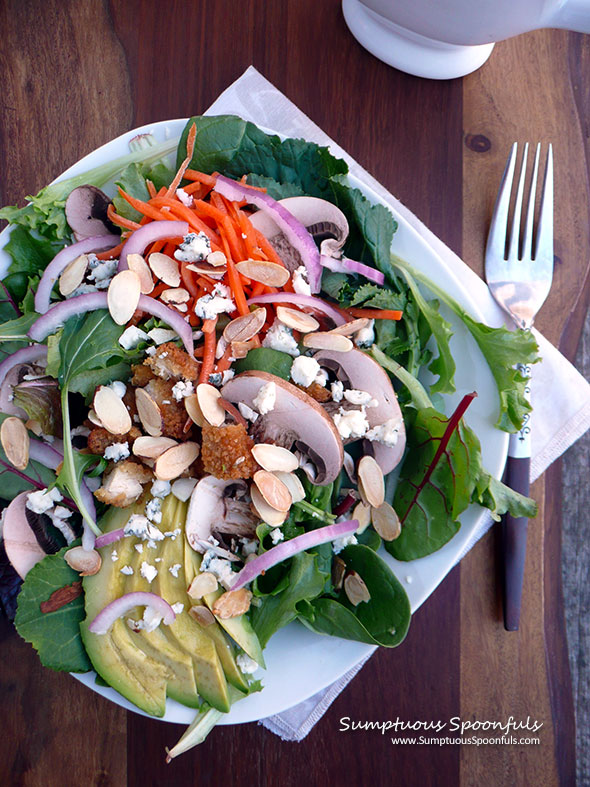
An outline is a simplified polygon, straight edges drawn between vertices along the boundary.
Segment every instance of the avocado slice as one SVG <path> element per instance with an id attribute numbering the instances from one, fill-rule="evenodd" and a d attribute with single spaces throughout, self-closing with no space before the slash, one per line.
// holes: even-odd
<path id="1" fill-rule="evenodd" d="M 247 616 L 242 615 L 234 618 L 224 619 L 215 617 L 219 624 L 245 652 L 261 666 L 265 669 L 265 664 L 262 649 L 258 638 Z M 200 554 L 194 551 L 185 538 L 184 543 L 184 556 L 185 570 L 188 580 L 187 587 L 199 571 L 202 558 Z M 211 610 L 216 600 L 224 593 L 220 587 L 217 591 L 207 595 L 203 599 L 207 607 Z"/>
<path id="2" fill-rule="evenodd" d="M 163 716 L 165 712 L 166 685 L 171 673 L 166 667 L 136 647 L 131 636 L 132 632 L 121 618 L 115 622 L 106 635 L 95 635 L 87 629 L 96 615 L 109 603 L 123 594 L 124 575 L 119 570 L 129 562 L 133 548 L 130 538 L 125 538 L 114 544 L 101 549 L 103 560 L 100 571 L 96 575 L 84 577 L 86 619 L 80 624 L 81 636 L 90 659 L 97 673 L 123 696 L 150 715 Z M 131 514 L 138 512 L 135 508 L 121 509 L 111 508 L 100 523 L 104 533 L 124 526 Z M 115 562 L 110 558 L 114 548 L 119 556 Z"/>

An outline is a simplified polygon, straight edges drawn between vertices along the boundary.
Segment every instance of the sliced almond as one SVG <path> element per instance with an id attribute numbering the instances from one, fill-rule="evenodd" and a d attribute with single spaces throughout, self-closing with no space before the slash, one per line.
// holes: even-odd
<path id="1" fill-rule="evenodd" d="M 25 423 L 26 429 L 34 433 L 39 438 L 43 433 L 42 427 L 39 421 L 34 419 L 30 419 Z"/>
<path id="2" fill-rule="evenodd" d="M 200 449 L 199 444 L 189 441 L 170 448 L 161 455 L 155 462 L 154 471 L 155 475 L 158 480 L 171 480 L 179 477 L 197 459 Z"/>
<path id="3" fill-rule="evenodd" d="M 220 391 L 213 386 L 207 383 L 200 383 L 196 389 L 196 395 L 201 412 L 206 421 L 212 426 L 221 426 L 225 420 L 225 411 L 219 402 L 221 395 Z"/>
<path id="4" fill-rule="evenodd" d="M 368 602 L 371 597 L 370 593 L 364 581 L 357 572 L 352 571 L 344 578 L 344 590 L 347 597 L 351 604 L 355 606 L 362 602 Z"/>
<path id="5" fill-rule="evenodd" d="M 223 333 L 224 340 L 228 343 L 239 341 L 246 342 L 251 339 L 261 330 L 265 323 L 267 318 L 267 312 L 265 308 L 257 308 L 249 313 L 239 317 L 229 322 L 225 327 Z"/>
<path id="6" fill-rule="evenodd" d="M 377 508 L 384 502 L 384 498 L 385 490 L 383 473 L 379 465 L 373 457 L 369 456 L 363 456 L 358 465 L 358 484 L 359 492 L 364 503 Z"/>
<path id="7" fill-rule="evenodd" d="M 87 416 L 89 421 L 98 427 L 103 428 L 104 428 L 102 421 L 99 419 L 94 409 L 90 409 Z"/>
<path id="8" fill-rule="evenodd" d="M 200 407 L 196 392 L 195 394 L 191 394 L 183 399 L 186 410 L 191 420 L 198 426 L 202 428 L 206 422 Z"/>
<path id="9" fill-rule="evenodd" d="M 23 422 L 14 415 L 5 419 L 0 428 L 0 441 L 7 459 L 17 470 L 23 470 L 27 467 L 29 460 L 29 448 L 30 442 L 27 430 Z"/>
<path id="10" fill-rule="evenodd" d="M 287 517 L 287 512 L 280 512 L 268 505 L 255 485 L 251 485 L 250 491 L 252 503 L 256 512 L 265 523 L 274 527 L 282 525 Z"/>
<path id="11" fill-rule="evenodd" d="M 64 554 L 64 558 L 67 564 L 74 570 L 80 573 L 80 576 L 91 576 L 95 574 L 100 570 L 102 563 L 101 555 L 95 550 L 86 550 L 81 546 L 71 548 Z"/>
<path id="12" fill-rule="evenodd" d="M 278 319 L 285 325 L 302 333 L 316 332 L 319 327 L 319 322 L 311 315 L 289 307 L 282 306 L 278 306 L 276 312 Z"/>
<path id="13" fill-rule="evenodd" d="M 330 330 L 330 333 L 346 336 L 350 336 L 368 326 L 370 322 L 370 318 L 358 318 Z"/>
<path id="14" fill-rule="evenodd" d="M 136 273 L 140 281 L 140 290 L 142 294 L 148 294 L 152 292 L 154 288 L 154 283 L 151 271 L 147 263 L 141 254 L 133 253 L 127 256 L 127 264 L 129 269 Z"/>
<path id="15" fill-rule="evenodd" d="M 59 281 L 59 290 L 62 295 L 67 296 L 76 290 L 83 281 L 88 265 L 88 257 L 85 253 L 77 257 L 65 267 L 60 276 Z"/>
<path id="16" fill-rule="evenodd" d="M 119 325 L 123 325 L 130 320 L 137 308 L 141 292 L 141 288 L 139 276 L 133 270 L 123 270 L 114 276 L 109 286 L 107 293 L 107 299 L 109 311 L 114 321 Z"/>
<path id="17" fill-rule="evenodd" d="M 215 592 L 218 587 L 218 581 L 214 574 L 208 572 L 204 572 L 199 574 L 194 578 L 187 591 L 188 595 L 192 598 L 199 599 L 208 594 Z"/>
<path id="18" fill-rule="evenodd" d="M 353 510 L 351 518 L 355 519 L 359 522 L 359 526 L 356 531 L 357 534 L 362 534 L 368 527 L 371 523 L 371 514 L 372 510 L 370 506 L 366 505 L 362 502 L 358 502 Z"/>
<path id="19" fill-rule="evenodd" d="M 190 607 L 188 614 L 203 627 L 208 627 L 216 622 L 215 618 L 211 611 L 206 606 L 200 605 Z"/>
<path id="20" fill-rule="evenodd" d="M 132 428 L 132 422 L 130 414 L 122 400 L 111 387 L 101 386 L 96 391 L 93 401 L 93 407 L 96 414 L 105 429 L 112 434 L 119 435 L 126 434 Z"/>
<path id="21" fill-rule="evenodd" d="M 265 470 L 258 470 L 253 477 L 253 481 L 267 504 L 276 510 L 282 512 L 288 512 L 292 504 L 292 497 L 286 485 L 276 476 L 272 473 Z"/>
<path id="22" fill-rule="evenodd" d="M 215 267 L 226 266 L 227 264 L 227 259 L 224 253 L 220 251 L 215 251 L 208 254 L 206 258 L 209 264 Z"/>
<path id="23" fill-rule="evenodd" d="M 231 341 L 231 354 L 233 358 L 237 359 L 244 358 L 248 354 L 249 350 L 253 349 L 256 345 L 254 341 L 251 340 L 246 342 L 238 341 Z"/>
<path id="24" fill-rule="evenodd" d="M 260 443 L 253 446 L 251 452 L 255 460 L 263 469 L 271 472 L 276 471 L 282 471 L 288 473 L 296 470 L 299 466 L 299 462 L 296 456 L 292 452 L 285 448 L 271 443 Z"/>
<path id="25" fill-rule="evenodd" d="M 280 287 L 284 286 L 290 277 L 289 271 L 283 266 L 273 262 L 249 259 L 235 263 L 236 267 L 239 272 L 250 279 L 261 283 L 267 286 Z"/>
<path id="26" fill-rule="evenodd" d="M 285 485 L 291 494 L 293 503 L 299 502 L 305 499 L 305 492 L 302 484 L 298 476 L 290 472 L 274 471 L 274 473 Z"/>
<path id="27" fill-rule="evenodd" d="M 401 533 L 401 523 L 397 514 L 391 505 L 384 501 L 379 507 L 375 507 L 371 509 L 371 515 L 373 526 L 378 535 L 385 541 L 392 541 L 398 538 Z"/>
<path id="28" fill-rule="evenodd" d="M 132 449 L 133 454 L 142 458 L 156 459 L 160 456 L 167 450 L 178 444 L 174 439 L 167 437 L 163 437 L 141 436 L 134 441 Z"/>
<path id="29" fill-rule="evenodd" d="M 228 268 L 224 267 L 214 267 L 205 263 L 192 263 L 185 265 L 187 269 L 200 274 L 204 274 L 215 279 L 221 279 L 225 274 Z"/>
<path id="30" fill-rule="evenodd" d="M 330 332 L 316 332 L 306 334 L 303 338 L 303 342 L 304 346 L 316 349 L 332 350 L 342 352 L 348 352 L 353 349 L 353 343 L 348 337 Z"/>
<path id="31" fill-rule="evenodd" d="M 156 277 L 170 287 L 178 287 L 181 281 L 181 277 L 178 262 L 174 259 L 167 255 L 159 252 L 151 253 L 148 259 L 149 266 Z"/>
<path id="32" fill-rule="evenodd" d="M 164 302 L 176 304 L 186 303 L 190 298 L 190 293 L 183 287 L 165 289 L 161 294 L 160 297 Z"/>
<path id="33" fill-rule="evenodd" d="M 160 409 L 155 400 L 142 388 L 138 388 L 135 392 L 135 399 L 139 417 L 144 429 L 150 436 L 157 437 L 161 436 L 162 426 L 162 417 Z"/>
<path id="34" fill-rule="evenodd" d="M 346 572 L 346 565 L 344 561 L 336 555 L 333 559 L 331 575 L 332 583 L 335 590 L 340 590 L 342 589 Z"/>
<path id="35" fill-rule="evenodd" d="M 212 611 L 215 616 L 221 619 L 227 619 L 239 616 L 246 613 L 250 607 L 252 596 L 252 592 L 244 588 L 234 591 L 228 591 L 218 598 L 213 605 Z"/>

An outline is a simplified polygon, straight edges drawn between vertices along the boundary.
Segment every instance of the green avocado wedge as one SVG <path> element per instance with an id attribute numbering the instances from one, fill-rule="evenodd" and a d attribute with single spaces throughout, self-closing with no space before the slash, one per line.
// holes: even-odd
<path id="1" fill-rule="evenodd" d="M 109 545 L 100 551 L 103 559 L 100 571 L 96 575 L 84 577 L 83 584 L 85 599 L 86 618 L 80 625 L 81 636 L 86 650 L 95 670 L 106 682 L 139 708 L 149 714 L 161 717 L 165 714 L 166 688 L 170 673 L 166 667 L 135 646 L 130 629 L 121 618 L 115 622 L 107 634 L 99 635 L 89 632 L 88 626 L 99 612 L 109 603 L 123 594 L 124 575 L 119 570 L 130 559 L 133 548 L 130 538 L 125 538 L 113 545 Z M 103 533 L 123 527 L 134 509 L 109 509 L 101 523 Z M 114 548 L 118 557 L 114 562 L 111 557 Z"/>

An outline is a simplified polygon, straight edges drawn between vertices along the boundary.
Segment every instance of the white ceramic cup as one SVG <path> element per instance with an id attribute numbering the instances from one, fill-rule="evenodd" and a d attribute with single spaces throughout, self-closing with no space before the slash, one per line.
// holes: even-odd
<path id="1" fill-rule="evenodd" d="M 439 79 L 447 79 L 462 76 L 480 67 L 490 55 L 495 42 L 531 30 L 547 27 L 571 29 L 581 32 L 590 32 L 590 0 L 443 0 L 343 0 L 343 11 L 346 22 L 353 34 L 362 45 L 381 60 L 399 69 L 418 76 Z"/>

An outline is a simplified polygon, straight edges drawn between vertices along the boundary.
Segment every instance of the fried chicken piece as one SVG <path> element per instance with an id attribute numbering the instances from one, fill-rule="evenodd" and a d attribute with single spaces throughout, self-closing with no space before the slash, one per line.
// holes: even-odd
<path id="1" fill-rule="evenodd" d="M 189 356 L 187 352 L 181 349 L 171 342 L 166 342 L 159 346 L 154 355 L 146 359 L 144 363 L 159 377 L 165 380 L 173 378 L 177 379 L 182 378 L 193 381 L 197 379 L 199 370 L 199 365 L 197 361 Z"/>
<path id="2" fill-rule="evenodd" d="M 143 492 L 142 484 L 147 483 L 153 479 L 153 474 L 151 470 L 138 462 L 128 459 L 115 465 L 113 469 L 103 477 L 103 485 L 93 493 L 99 501 L 117 507 L 125 507 L 136 501 Z"/>
<path id="3" fill-rule="evenodd" d="M 131 379 L 131 385 L 135 387 L 144 387 L 151 380 L 157 378 L 152 369 L 142 363 L 137 365 L 132 365 L 132 369 L 133 375 Z"/>
<path id="4" fill-rule="evenodd" d="M 201 458 L 205 472 L 221 479 L 246 479 L 252 477 L 258 467 L 251 453 L 254 442 L 242 424 L 234 424 L 215 427 L 205 424 L 202 429 L 202 437 Z"/>
<path id="5" fill-rule="evenodd" d="M 187 432 L 183 431 L 185 423 L 187 422 L 188 416 L 186 409 L 182 400 L 176 401 L 172 392 L 175 381 L 156 378 L 148 383 L 145 387 L 145 391 L 151 396 L 158 406 L 162 415 L 162 435 L 184 441 L 189 439 L 193 433 L 192 429 Z"/>
<path id="6" fill-rule="evenodd" d="M 332 396 L 329 390 L 325 387 L 314 381 L 310 386 L 305 387 L 300 385 L 296 386 L 320 403 L 324 403 L 332 400 Z"/>
<path id="7" fill-rule="evenodd" d="M 88 438 L 87 446 L 91 454 L 96 454 L 103 455 L 106 448 L 117 443 L 121 443 L 128 442 L 131 450 L 134 441 L 142 435 L 141 431 L 135 426 L 133 426 L 125 435 L 114 435 L 102 427 L 94 427 L 91 431 Z"/>

